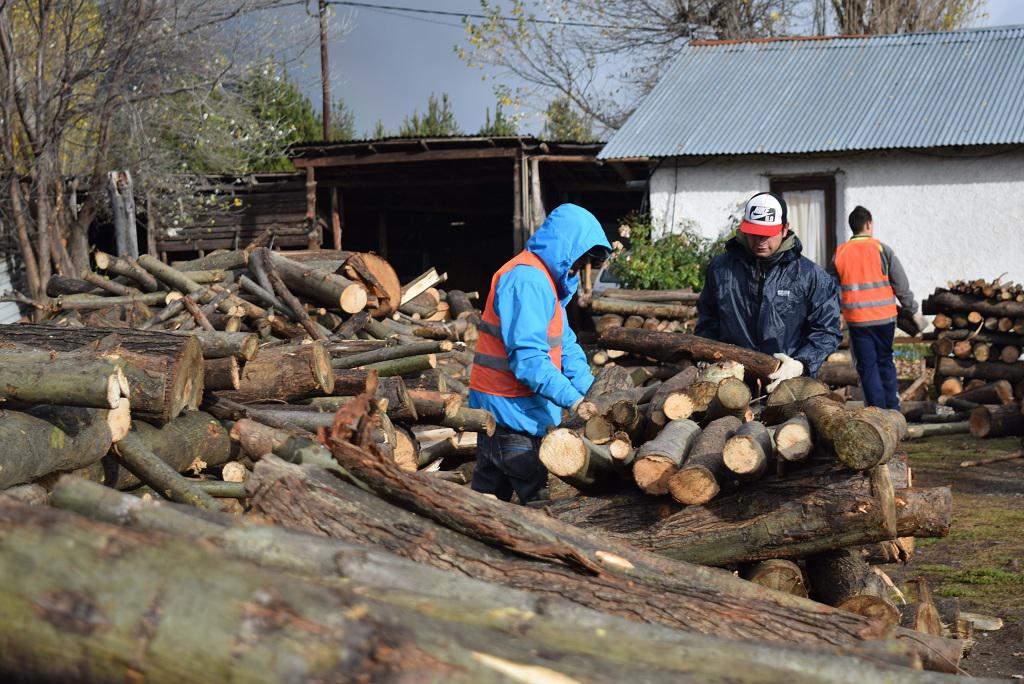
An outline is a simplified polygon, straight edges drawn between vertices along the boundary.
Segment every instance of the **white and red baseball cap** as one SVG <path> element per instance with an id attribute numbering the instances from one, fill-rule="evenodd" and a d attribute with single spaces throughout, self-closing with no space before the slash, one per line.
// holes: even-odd
<path id="1" fill-rule="evenodd" d="M 743 218 L 738 229 L 743 233 L 761 236 L 774 236 L 780 234 L 787 222 L 786 205 L 785 201 L 779 196 L 769 192 L 761 192 L 752 197 L 745 203 Z"/>

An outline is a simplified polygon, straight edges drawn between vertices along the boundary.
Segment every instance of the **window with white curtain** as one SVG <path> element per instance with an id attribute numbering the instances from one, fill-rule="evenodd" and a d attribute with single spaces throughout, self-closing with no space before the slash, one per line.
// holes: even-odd
<path id="1" fill-rule="evenodd" d="M 827 267 L 833 256 L 836 247 L 835 236 L 835 179 L 831 176 L 773 179 L 770 184 L 771 191 L 780 195 L 786 200 L 790 228 L 799 238 L 803 246 L 803 255 L 823 267 Z"/>

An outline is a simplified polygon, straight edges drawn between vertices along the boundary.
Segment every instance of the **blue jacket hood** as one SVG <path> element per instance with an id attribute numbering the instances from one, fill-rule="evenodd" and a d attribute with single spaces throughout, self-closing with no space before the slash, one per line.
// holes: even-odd
<path id="1" fill-rule="evenodd" d="M 595 246 L 602 246 L 610 250 L 611 247 L 600 224 L 591 212 L 575 204 L 563 204 L 550 213 L 542 225 L 527 242 L 526 249 L 541 258 L 557 285 L 559 298 L 564 302 L 576 292 L 579 284 L 579 275 L 570 277 L 568 273 L 574 262 Z"/>

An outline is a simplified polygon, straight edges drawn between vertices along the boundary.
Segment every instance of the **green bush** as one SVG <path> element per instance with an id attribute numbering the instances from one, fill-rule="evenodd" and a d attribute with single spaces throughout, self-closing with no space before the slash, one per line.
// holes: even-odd
<path id="1" fill-rule="evenodd" d="M 692 225 L 685 226 L 681 232 L 664 236 L 652 241 L 653 228 L 648 214 L 631 214 L 625 218 L 620 228 L 620 235 L 628 240 L 628 247 L 623 247 L 618 242 L 609 266 L 624 286 L 635 289 L 669 289 L 692 288 L 697 292 L 703 287 L 704 277 L 708 264 L 713 257 L 722 252 L 728 236 L 713 240 L 700 235 Z"/>

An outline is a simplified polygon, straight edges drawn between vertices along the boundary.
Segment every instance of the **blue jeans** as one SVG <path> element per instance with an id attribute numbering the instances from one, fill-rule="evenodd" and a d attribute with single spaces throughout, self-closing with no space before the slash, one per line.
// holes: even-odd
<path id="1" fill-rule="evenodd" d="M 898 388 L 897 374 L 893 359 L 893 338 L 895 330 L 895 322 L 873 326 L 849 327 L 850 342 L 864 395 L 865 405 L 898 410 L 900 406 Z"/>
<path id="2" fill-rule="evenodd" d="M 475 491 L 492 494 L 504 501 L 510 501 L 514 490 L 520 502 L 524 504 L 535 498 L 540 490 L 547 484 L 548 471 L 539 460 L 539 450 L 541 438 L 515 432 L 499 426 L 491 438 L 482 433 L 478 434 L 476 453 L 476 464 L 473 471 L 471 487 Z"/>

